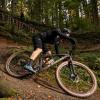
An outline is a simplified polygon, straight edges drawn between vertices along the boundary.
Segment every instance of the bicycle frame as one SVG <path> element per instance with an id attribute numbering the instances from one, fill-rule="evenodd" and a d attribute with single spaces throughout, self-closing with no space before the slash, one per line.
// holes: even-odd
<path id="1" fill-rule="evenodd" d="M 70 55 L 68 54 L 54 54 L 51 56 L 59 56 L 57 57 L 61 56 L 62 56 L 62 57 L 54 61 L 55 62 L 50 65 L 47 66 L 49 67 L 53 66 L 62 61 L 67 60 L 68 57 L 69 59 Z"/>
<path id="2" fill-rule="evenodd" d="M 56 60 L 54 58 L 54 62 L 46 66 L 44 69 L 48 69 L 48 68 L 53 66 L 61 62 L 62 61 L 69 61 L 67 60 L 71 58 L 72 57 L 68 54 L 52 54 L 53 57 L 51 58 L 58 57 L 60 56 L 61 57 Z M 43 63 L 41 62 L 40 64 L 42 68 L 43 64 Z M 41 57 L 42 59 L 44 58 L 42 57 Z M 41 65 L 41 63 L 42 63 L 42 64 Z"/>
<path id="3" fill-rule="evenodd" d="M 69 67 L 70 71 L 70 75 L 73 80 L 74 80 L 77 75 L 77 74 L 74 69 L 72 62 L 72 58 L 70 54 L 53 54 L 52 53 L 53 59 L 56 55 L 57 57 L 62 56 L 62 57 L 56 60 L 54 60 L 54 62 L 48 65 L 44 68 L 42 69 L 45 70 L 61 62 L 61 61 L 65 62 L 63 61 L 68 61 L 68 66 L 65 67 Z M 42 65 L 44 64 L 39 64 Z M 42 66 L 41 65 L 41 67 L 42 67 Z"/>

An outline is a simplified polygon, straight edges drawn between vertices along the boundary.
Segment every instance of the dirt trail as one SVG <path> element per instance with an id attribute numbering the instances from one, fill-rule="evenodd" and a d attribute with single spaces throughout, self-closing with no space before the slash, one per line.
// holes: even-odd
<path id="1" fill-rule="evenodd" d="M 85 99 L 82 99 L 70 96 L 71 95 L 59 93 L 50 89 L 44 87 L 36 83 L 32 78 L 24 79 L 17 79 L 12 77 L 5 73 L 3 73 L 5 72 L 4 67 L 5 67 L 5 62 L 3 60 L 5 59 L 3 55 L 6 55 L 8 52 L 7 53 L 8 49 L 6 48 L 11 47 L 11 48 L 14 47 L 20 46 L 18 44 L 10 40 L 0 38 L 0 68 L 3 72 L 2 77 L 3 78 L 8 81 L 8 82 L 12 88 L 17 90 L 18 93 L 22 94 L 22 97 L 28 98 L 25 100 L 99 100 L 100 96 L 100 92 L 97 91 L 95 94 Z M 26 99 L 21 99 L 24 100 Z"/>

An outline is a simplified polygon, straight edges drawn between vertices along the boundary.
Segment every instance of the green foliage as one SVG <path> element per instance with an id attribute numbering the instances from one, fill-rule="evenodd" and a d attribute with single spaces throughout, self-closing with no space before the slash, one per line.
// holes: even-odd
<path id="1" fill-rule="evenodd" d="M 22 43 L 31 44 L 32 40 L 32 33 L 27 32 L 26 34 L 26 31 L 22 29 L 18 30 L 16 29 L 12 36 L 14 40 L 16 40 L 18 42 Z"/>
<path id="2" fill-rule="evenodd" d="M 87 3 L 87 0 L 26 0 L 16 0 L 18 1 L 14 2 L 12 0 L 11 5 L 8 0 L 7 2 L 9 3 L 6 8 L 4 5 L 2 5 L 5 10 L 8 10 L 9 8 L 9 12 L 13 13 L 13 15 L 17 15 L 20 16 L 22 12 L 23 13 L 25 18 L 26 20 L 26 18 L 32 21 L 36 21 L 36 22 L 45 24 L 50 26 L 61 27 L 61 28 L 64 27 L 69 26 L 74 30 L 82 30 L 89 31 L 87 30 L 94 31 L 99 31 L 99 16 L 97 11 L 95 11 L 97 7 L 98 8 L 100 7 L 94 6 L 94 5 L 92 1 L 90 0 L 91 1 Z M 65 19 L 65 14 L 68 17 L 66 18 Z M 96 13 L 93 13 L 93 9 L 95 12 Z M 98 15 L 97 18 L 94 16 Z M 95 6 L 96 5 L 97 2 L 95 2 Z M 66 14 L 64 13 L 65 11 L 67 12 Z M 94 22 L 98 22 L 98 24 L 96 23 Z M 93 0 L 95 1 L 97 0 Z M 67 26 L 66 24 L 67 22 Z M 11 7 L 12 6 L 14 7 Z M 13 25 L 12 26 L 13 28 Z"/>
<path id="3" fill-rule="evenodd" d="M 85 53 L 81 54 L 81 59 L 85 61 L 91 69 L 96 70 L 99 68 L 100 62 L 100 55 L 98 54 L 99 55 L 92 53 Z"/>
<path id="4" fill-rule="evenodd" d="M 16 26 L 12 24 L 11 26 L 9 23 L 7 23 L 3 26 L 0 26 L 0 32 L 1 30 L 0 35 L 7 37 L 16 41 L 20 43 L 24 43 L 31 44 L 32 40 L 32 36 L 33 34 L 29 32 L 25 31 L 27 30 L 22 29 L 18 29 L 15 27 Z M 28 40 L 28 41 L 27 42 L 27 40 Z"/>
<path id="5" fill-rule="evenodd" d="M 75 19 L 74 24 L 73 22 L 72 28 L 74 31 L 79 30 L 85 31 L 83 30 L 88 31 L 89 31 L 93 29 L 93 26 L 90 21 L 91 20 L 85 19 L 77 18 L 79 19 Z"/>
<path id="6" fill-rule="evenodd" d="M 5 23 L 4 27 L 6 31 L 11 32 L 9 33 L 13 33 L 15 28 L 13 24 Z"/>
<path id="7" fill-rule="evenodd" d="M 79 7 L 81 1 L 79 0 L 66 0 L 64 4 L 68 9 L 77 9 L 75 8 Z"/>
<path id="8" fill-rule="evenodd" d="M 97 78 L 99 87 L 100 87 L 100 53 L 95 53 L 92 52 L 88 53 L 83 53 L 79 55 L 80 61 L 80 62 L 84 62 L 84 64 L 86 64 L 89 68 L 90 66 L 90 70 L 91 68 L 94 72 Z"/>
<path id="9" fill-rule="evenodd" d="M 16 90 L 11 88 L 9 84 L 8 85 L 7 81 L 3 80 L 0 79 L 0 97 L 4 97 L 15 96 L 17 94 Z"/>

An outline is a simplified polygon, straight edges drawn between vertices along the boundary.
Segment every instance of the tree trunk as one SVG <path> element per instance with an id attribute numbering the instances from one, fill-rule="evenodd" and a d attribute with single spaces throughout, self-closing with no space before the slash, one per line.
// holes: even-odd
<path id="1" fill-rule="evenodd" d="M 6 8 L 6 4 L 5 0 L 1 0 L 2 9 L 5 10 Z"/>
<path id="2" fill-rule="evenodd" d="M 63 27 L 63 23 L 62 14 L 61 2 L 59 0 L 59 27 L 62 28 Z"/>
<path id="3" fill-rule="evenodd" d="M 58 6 L 56 2 L 55 5 L 55 14 L 56 18 L 55 16 L 56 20 L 56 27 L 60 26 L 59 25 L 58 16 L 59 18 L 58 13 Z"/>
<path id="4" fill-rule="evenodd" d="M 86 18 L 90 19 L 90 8 L 88 3 L 87 5 L 87 0 L 82 0 L 82 3 L 85 15 Z"/>
<path id="5" fill-rule="evenodd" d="M 92 10 L 92 18 L 94 25 L 95 23 L 95 28 L 98 28 L 99 24 L 98 9 L 97 4 L 97 0 L 91 0 Z"/>

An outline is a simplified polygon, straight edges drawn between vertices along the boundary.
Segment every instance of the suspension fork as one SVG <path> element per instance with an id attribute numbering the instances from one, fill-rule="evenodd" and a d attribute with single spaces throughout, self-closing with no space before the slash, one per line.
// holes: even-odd
<path id="1" fill-rule="evenodd" d="M 74 81 L 77 75 L 77 73 L 76 73 L 72 62 L 72 58 L 70 57 L 68 61 L 68 66 L 70 70 L 71 75 L 70 73 L 71 80 L 72 78 Z"/>

